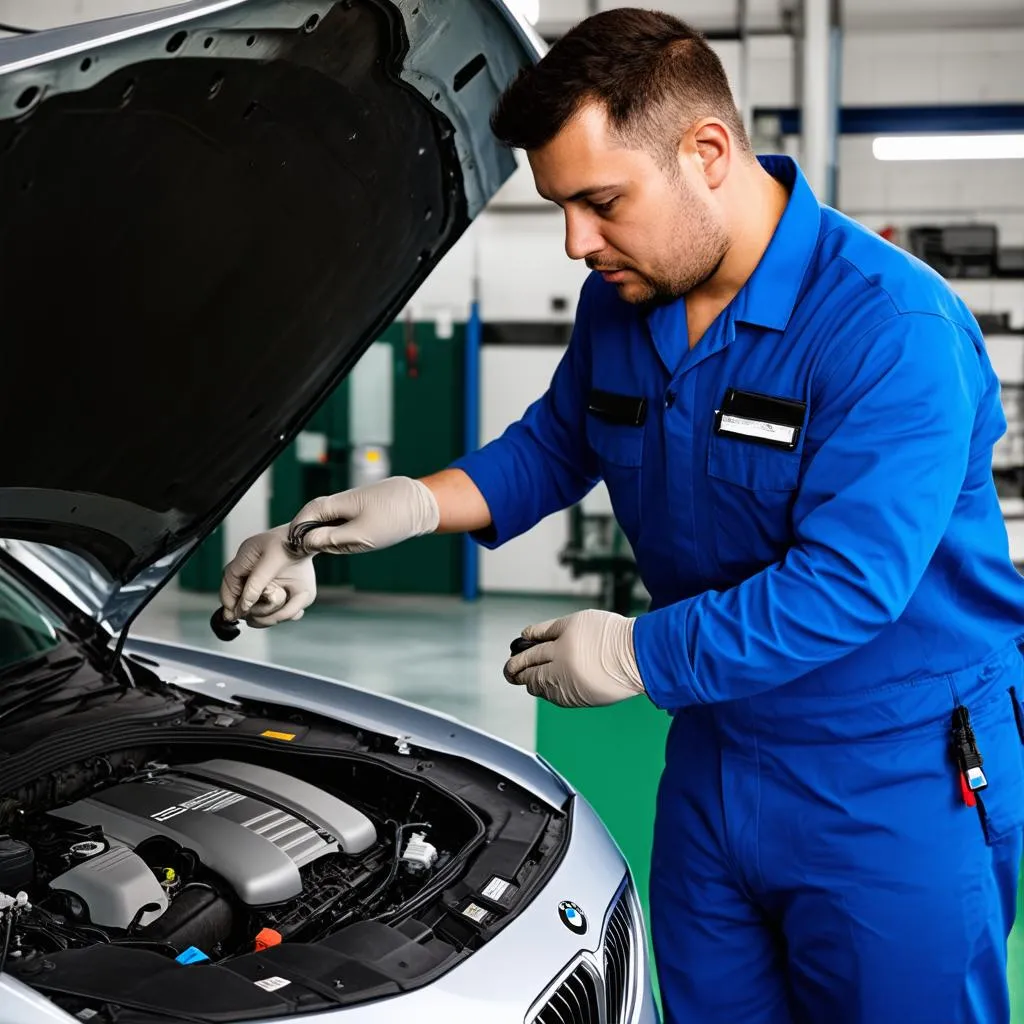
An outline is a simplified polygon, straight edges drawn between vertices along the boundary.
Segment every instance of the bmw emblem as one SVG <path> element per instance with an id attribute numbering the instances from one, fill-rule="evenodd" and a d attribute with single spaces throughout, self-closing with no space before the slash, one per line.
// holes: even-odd
<path id="1" fill-rule="evenodd" d="M 579 936 L 587 932 L 587 919 L 579 906 L 570 901 L 562 901 L 559 905 L 559 916 L 564 925 Z"/>

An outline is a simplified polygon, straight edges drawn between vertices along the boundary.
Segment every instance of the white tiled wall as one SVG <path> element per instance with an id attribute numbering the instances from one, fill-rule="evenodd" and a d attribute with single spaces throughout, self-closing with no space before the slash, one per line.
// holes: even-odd
<path id="1" fill-rule="evenodd" d="M 595 594 L 597 582 L 592 576 L 574 582 L 568 570 L 558 564 L 558 556 L 568 539 L 568 513 L 560 512 L 548 517 L 526 534 L 513 540 L 494 551 L 481 551 L 480 585 L 483 592 L 503 592 Z M 545 389 L 562 355 L 562 349 L 553 347 L 487 346 L 482 351 L 481 440 L 483 444 L 500 435 L 508 424 L 517 418 Z"/>
<path id="2" fill-rule="evenodd" d="M 870 136 L 858 135 L 840 138 L 839 208 L 874 229 L 889 224 L 899 225 L 955 222 L 981 220 L 999 224 L 1001 245 L 1024 245 L 1024 162 L 1015 160 L 933 162 L 929 161 L 877 161 L 872 154 Z"/>
<path id="3" fill-rule="evenodd" d="M 683 19 L 705 31 L 732 31 L 736 24 L 736 3 L 723 0 L 660 0 L 657 4 L 648 5 Z M 590 9 L 590 0 L 540 0 L 540 28 L 546 33 L 564 32 L 574 24 L 586 17 Z M 778 0 L 748 0 L 749 26 L 756 29 L 778 26 L 780 5 Z M 625 6 L 640 6 L 632 0 L 597 0 L 597 9 L 601 10 Z"/>
<path id="4" fill-rule="evenodd" d="M 989 313 L 1010 312 L 1010 327 L 1015 330 L 1024 330 L 1024 280 L 1005 279 L 988 281 L 954 280 L 949 283 L 975 313 Z"/>
<path id="5" fill-rule="evenodd" d="M 948 28 L 972 28 L 980 25 L 998 26 L 1021 21 L 1019 0 L 903 0 L 843 0 L 843 20 L 850 29 L 878 28 L 919 30 L 935 24 Z M 735 31 L 739 6 L 730 0 L 658 0 L 657 8 L 673 14 L 706 31 Z M 636 6 L 635 0 L 539 0 L 540 18 L 539 26 L 544 32 L 562 32 L 587 15 L 591 7 L 601 10 L 624 6 Z M 753 30 L 780 27 L 783 9 L 795 6 L 778 0 L 747 0 L 748 24 Z"/>
<path id="6" fill-rule="evenodd" d="M 1024 66 L 1019 58 L 1024 38 L 1023 29 L 930 31 L 923 26 L 921 31 L 892 33 L 866 32 L 848 33 L 844 36 L 842 94 L 846 105 L 885 105 L 1002 102 L 1019 102 L 1024 94 Z"/>

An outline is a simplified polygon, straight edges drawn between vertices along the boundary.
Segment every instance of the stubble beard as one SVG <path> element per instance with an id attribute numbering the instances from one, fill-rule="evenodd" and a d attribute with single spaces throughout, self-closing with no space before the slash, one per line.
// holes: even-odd
<path id="1" fill-rule="evenodd" d="M 730 240 L 724 228 L 680 185 L 680 202 L 676 212 L 676 229 L 672 236 L 675 244 L 665 261 L 664 272 L 644 273 L 634 269 L 630 274 L 633 278 L 617 285 L 620 297 L 631 304 L 657 304 L 675 301 L 705 282 L 714 275 L 728 251 Z"/>

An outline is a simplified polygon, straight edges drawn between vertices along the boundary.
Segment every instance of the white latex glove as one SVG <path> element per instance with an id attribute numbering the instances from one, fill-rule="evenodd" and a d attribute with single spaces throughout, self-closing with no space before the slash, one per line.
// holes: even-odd
<path id="1" fill-rule="evenodd" d="M 284 525 L 249 538 L 240 547 L 235 556 L 224 569 L 220 591 L 220 599 L 227 621 L 245 620 L 251 627 L 264 628 L 286 621 L 297 621 L 316 597 L 316 581 L 312 555 L 296 556 L 287 546 L 288 526 Z"/>
<path id="2" fill-rule="evenodd" d="M 312 522 L 335 524 L 313 529 L 302 536 L 302 547 L 308 553 L 354 554 L 383 549 L 409 539 L 434 532 L 439 525 L 440 513 L 436 499 L 428 487 L 420 481 L 406 477 L 391 477 L 375 483 L 311 501 L 294 517 L 291 526 L 293 533 L 300 524 Z"/>
<path id="3" fill-rule="evenodd" d="M 600 610 L 586 610 L 571 615 L 528 627 L 521 633 L 524 638 L 542 642 L 509 659 L 505 666 L 505 678 L 512 684 L 525 686 L 529 693 L 561 706 L 577 708 L 610 705 L 645 692 L 632 646 L 635 619 Z"/>

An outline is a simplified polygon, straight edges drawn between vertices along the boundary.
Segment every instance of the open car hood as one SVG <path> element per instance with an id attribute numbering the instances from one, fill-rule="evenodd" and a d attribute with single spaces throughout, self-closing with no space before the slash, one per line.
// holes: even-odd
<path id="1" fill-rule="evenodd" d="M 540 43 L 498 0 L 209 0 L 0 41 L 0 306 L 3 310 L 3 371 L 0 375 L 0 535 L 7 550 L 40 576 L 59 575 L 90 615 L 114 630 L 123 628 L 282 450 L 408 299 L 515 167 L 514 155 L 494 141 L 487 122 L 495 99 L 518 69 L 538 57 Z"/>

